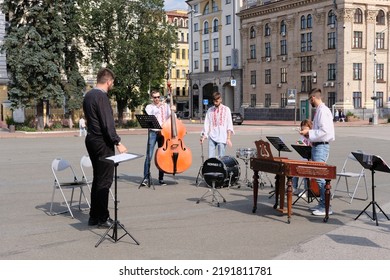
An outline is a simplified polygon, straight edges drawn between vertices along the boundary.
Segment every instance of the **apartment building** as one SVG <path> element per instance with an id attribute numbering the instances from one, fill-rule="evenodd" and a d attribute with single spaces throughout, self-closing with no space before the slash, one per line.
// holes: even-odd
<path id="1" fill-rule="evenodd" d="M 242 0 L 188 0 L 187 3 L 189 7 L 190 57 L 190 67 L 189 71 L 190 87 L 190 114 L 194 117 L 201 117 L 207 108 L 212 105 L 212 93 L 216 91 L 221 92 L 223 99 L 223 103 L 229 107 L 233 113 L 235 111 L 240 111 L 242 100 L 242 77 L 240 51 L 239 18 L 236 14 L 240 11 Z"/>
<path id="2" fill-rule="evenodd" d="M 389 91 L 389 25 L 390 5 L 389 1 L 361 0 L 332 1 L 316 0 L 282 0 L 278 1 L 264 0 L 246 0 L 238 15 L 241 20 L 241 28 L 243 71 L 243 105 L 246 119 L 289 119 L 296 118 L 303 119 L 309 117 L 310 113 L 307 100 L 307 93 L 313 88 L 322 88 L 325 97 L 324 101 L 332 110 L 339 109 L 367 119 L 377 113 L 381 118 L 388 115 L 390 106 Z"/>
<path id="3" fill-rule="evenodd" d="M 188 17 L 188 12 L 183 10 L 172 10 L 170 11 L 166 11 L 167 22 L 177 27 L 177 36 L 178 40 L 176 45 L 176 49 L 174 53 L 173 52 L 169 63 L 167 79 L 165 81 L 164 92 L 168 92 L 168 84 L 171 89 L 172 95 L 174 96 L 177 108 L 177 113 L 179 117 L 189 117 L 189 83 L 188 79 L 189 69 L 189 40 Z"/>

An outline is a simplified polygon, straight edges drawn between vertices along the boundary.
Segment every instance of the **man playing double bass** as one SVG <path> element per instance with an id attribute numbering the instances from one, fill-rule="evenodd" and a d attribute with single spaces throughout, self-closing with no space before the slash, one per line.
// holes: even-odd
<path id="1" fill-rule="evenodd" d="M 171 114 L 171 109 L 168 103 L 161 102 L 160 92 L 153 90 L 150 94 L 151 99 L 152 103 L 146 106 L 145 110 L 148 115 L 155 115 L 161 127 L 163 123 L 169 119 Z M 144 179 L 141 185 L 145 187 L 148 183 L 148 173 L 150 164 L 149 160 L 151 161 L 153 156 L 154 148 L 158 142 L 162 141 L 161 133 L 159 129 L 150 129 L 149 132 L 149 141 L 147 145 L 149 145 L 149 156 L 145 157 L 144 170 Z M 158 177 L 160 185 L 167 185 L 164 181 L 164 172 L 159 169 L 159 173 Z"/>

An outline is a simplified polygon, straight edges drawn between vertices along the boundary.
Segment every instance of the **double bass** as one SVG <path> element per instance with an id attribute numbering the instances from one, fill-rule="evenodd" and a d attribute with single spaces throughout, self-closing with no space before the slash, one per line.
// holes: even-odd
<path id="1" fill-rule="evenodd" d="M 163 142 L 161 146 L 156 150 L 155 159 L 155 163 L 157 168 L 165 173 L 174 175 L 185 171 L 191 166 L 192 162 L 192 153 L 190 149 L 185 145 L 183 139 L 186 133 L 186 129 L 182 122 L 178 120 L 175 111 L 174 113 L 171 106 L 171 115 L 169 119 L 164 123 L 162 127 L 161 134 L 163 138 Z"/>

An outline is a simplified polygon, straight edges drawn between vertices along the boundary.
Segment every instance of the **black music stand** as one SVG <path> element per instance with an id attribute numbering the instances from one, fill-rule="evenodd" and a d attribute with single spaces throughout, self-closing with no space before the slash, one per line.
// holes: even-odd
<path id="1" fill-rule="evenodd" d="M 371 170 L 372 178 L 372 200 L 360 213 L 355 219 L 356 221 L 362 213 L 366 213 L 367 216 L 376 222 L 377 227 L 378 226 L 378 222 L 376 208 L 377 207 L 379 208 L 380 212 L 382 212 L 389 221 L 390 219 L 381 208 L 375 200 L 375 190 L 374 177 L 375 171 L 379 171 L 383 172 L 390 173 L 390 167 L 386 163 L 380 156 L 364 154 L 365 153 L 351 152 L 354 156 L 365 169 Z M 366 212 L 367 208 L 372 205 L 372 210 L 373 212 L 372 217 Z"/>
<path id="2" fill-rule="evenodd" d="M 108 234 L 111 229 L 113 229 L 113 232 L 111 236 L 109 236 L 115 243 L 125 236 L 125 235 L 129 235 L 136 243 L 138 245 L 140 244 L 125 228 L 118 220 L 118 210 L 117 187 L 117 167 L 119 163 L 132 160 L 144 156 L 136 154 L 125 153 L 120 154 L 100 159 L 101 160 L 109 163 L 114 165 L 114 175 L 115 181 L 114 186 L 114 220 L 112 224 L 105 233 L 100 239 L 95 246 L 96 248 L 101 243 Z M 126 232 L 122 236 L 118 238 L 118 226 L 122 228 Z"/>
<path id="3" fill-rule="evenodd" d="M 288 152 L 292 152 L 280 138 L 281 137 L 270 136 L 266 136 L 266 137 L 269 141 L 275 148 L 278 152 L 278 157 L 280 157 L 280 152 L 283 151 Z M 272 191 L 268 193 L 270 194 L 269 198 L 270 198 L 275 194 L 275 190 Z"/>
<path id="4" fill-rule="evenodd" d="M 311 146 L 303 145 L 292 144 L 291 146 L 296 150 L 301 157 L 309 161 L 311 160 L 311 152 L 312 148 Z M 302 198 L 303 199 L 306 201 L 304 197 L 302 196 L 306 193 L 308 193 L 308 198 L 307 203 L 311 203 L 315 198 L 318 202 L 317 196 L 315 195 L 310 187 L 310 182 L 308 178 L 303 179 L 307 181 L 307 189 L 296 199 L 292 205 L 296 205 L 295 204 L 298 200 Z"/>
<path id="5" fill-rule="evenodd" d="M 139 187 L 140 188 L 145 179 L 148 179 L 148 187 L 150 188 L 151 182 L 153 186 L 155 190 L 151 174 L 150 169 L 151 160 L 149 156 L 150 152 L 150 147 L 149 143 L 150 139 L 150 133 L 151 129 L 161 129 L 161 127 L 155 115 L 145 115 L 137 114 L 136 117 L 142 128 L 146 128 L 148 129 L 147 150 L 147 158 L 148 164 L 147 169 L 147 175 L 145 175 L 140 184 Z"/>

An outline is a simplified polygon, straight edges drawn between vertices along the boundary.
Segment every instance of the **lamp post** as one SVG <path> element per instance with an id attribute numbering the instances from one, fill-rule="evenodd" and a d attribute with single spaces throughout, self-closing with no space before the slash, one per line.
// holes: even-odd
<path id="1" fill-rule="evenodd" d="M 377 125 L 378 123 L 378 118 L 376 102 L 377 98 L 376 93 L 377 75 L 377 71 L 376 50 L 376 46 L 377 42 L 376 39 L 376 35 L 375 33 L 374 50 L 374 72 L 373 91 L 373 95 L 371 98 L 373 101 L 373 108 L 372 121 L 372 125 Z"/>

